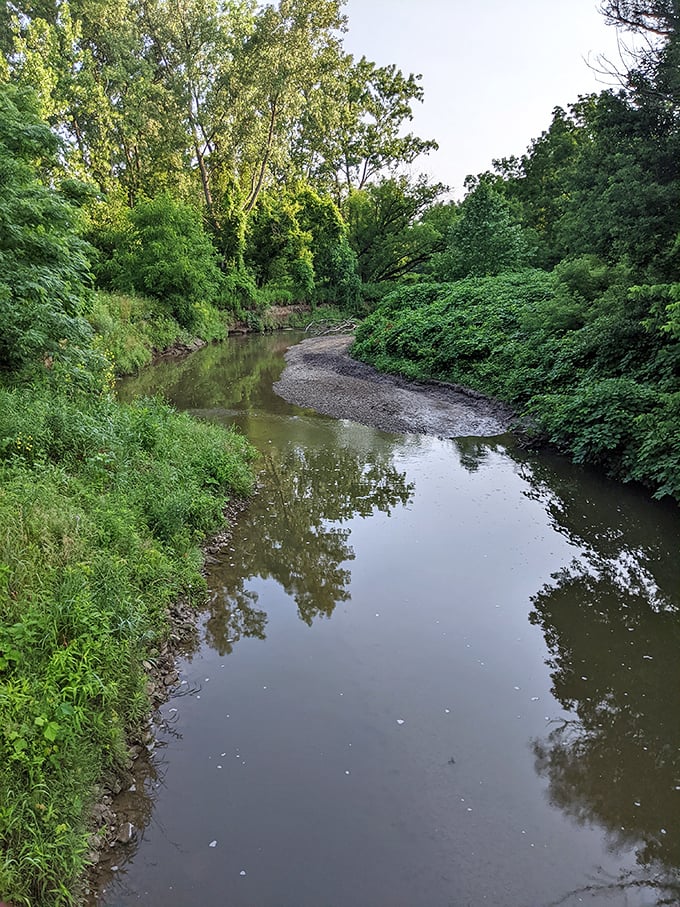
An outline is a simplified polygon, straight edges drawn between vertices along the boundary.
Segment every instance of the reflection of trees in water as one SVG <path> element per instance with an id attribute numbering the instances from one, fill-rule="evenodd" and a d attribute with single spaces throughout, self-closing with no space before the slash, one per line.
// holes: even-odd
<path id="1" fill-rule="evenodd" d="M 471 436 L 469 437 L 456 437 L 451 439 L 457 450 L 460 465 L 470 473 L 478 472 L 481 466 L 487 462 L 490 452 L 505 451 L 505 443 L 498 440 Z"/>
<path id="2" fill-rule="evenodd" d="M 123 401 L 159 394 L 180 408 L 219 409 L 248 409 L 262 404 L 263 399 L 275 412 L 278 399 L 272 389 L 273 382 L 277 380 L 284 365 L 282 353 L 292 343 L 290 335 L 272 335 L 230 339 L 228 343 L 210 345 L 184 358 L 161 361 L 152 368 L 143 370 L 139 375 L 121 380 L 117 393 Z"/>
<path id="3" fill-rule="evenodd" d="M 350 529 L 339 525 L 357 516 L 368 517 L 376 511 L 389 514 L 394 507 L 407 504 L 413 493 L 413 486 L 391 463 L 389 456 L 373 452 L 358 452 L 342 447 L 307 448 L 295 447 L 282 454 L 266 457 L 259 498 L 239 522 L 238 545 L 230 565 L 224 561 L 211 572 L 211 584 L 216 591 L 211 603 L 207 629 L 208 641 L 224 655 L 242 635 L 264 638 L 265 613 L 257 609 L 258 595 L 246 586 L 253 577 L 273 578 L 296 603 L 300 619 L 310 626 L 317 617 L 330 617 L 337 603 L 349 600 L 350 571 L 342 566 L 356 556 L 349 544 Z"/>
<path id="4" fill-rule="evenodd" d="M 636 848 L 638 868 L 635 872 L 570 893 L 569 897 L 586 892 L 616 893 L 636 889 L 653 891 L 657 904 L 680 904 L 680 622 L 678 614 L 679 562 L 668 541 L 678 538 L 677 514 L 567 465 L 557 474 L 544 462 L 531 469 L 525 462 L 521 471 L 529 484 L 528 495 L 544 503 L 556 529 L 583 550 L 583 557 L 558 573 L 534 598 L 530 621 L 542 629 L 549 649 L 554 696 L 575 717 L 557 724 L 545 739 L 533 741 L 537 772 L 548 780 L 550 801 L 579 823 L 603 826 L 613 849 Z"/>

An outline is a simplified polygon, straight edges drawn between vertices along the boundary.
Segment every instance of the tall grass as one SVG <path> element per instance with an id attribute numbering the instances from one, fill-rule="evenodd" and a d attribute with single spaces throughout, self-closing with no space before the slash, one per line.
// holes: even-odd
<path id="1" fill-rule="evenodd" d="M 155 352 L 167 349 L 176 343 L 187 343 L 197 337 L 207 341 L 222 340 L 227 336 L 229 323 L 233 316 L 229 313 L 218 311 L 214 306 L 207 303 L 195 303 L 192 307 L 192 330 L 185 329 L 171 315 L 161 313 L 158 301 L 137 295 L 113 294 L 100 291 L 95 294 L 87 316 L 89 321 L 114 364 L 116 373 L 120 375 L 132 374 L 151 362 Z"/>
<path id="2" fill-rule="evenodd" d="M 111 399 L 73 401 L 49 390 L 0 389 L 0 899 L 35 907 L 70 904 L 84 864 L 87 843 L 86 820 L 95 781 L 125 757 L 125 733 L 148 709 L 141 660 L 166 634 L 166 605 L 181 592 L 197 595 L 202 591 L 200 537 L 220 523 L 226 495 L 247 493 L 251 485 L 252 448 L 240 436 L 215 426 L 196 422 L 155 400 L 124 407 Z"/>

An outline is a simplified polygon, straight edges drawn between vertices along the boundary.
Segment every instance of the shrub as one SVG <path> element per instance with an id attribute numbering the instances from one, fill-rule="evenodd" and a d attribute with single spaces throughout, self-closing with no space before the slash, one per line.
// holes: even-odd
<path id="1" fill-rule="evenodd" d="M 595 259 L 586 257 L 562 264 L 552 273 L 530 270 L 480 279 L 471 278 L 451 284 L 427 284 L 399 289 L 387 296 L 358 329 L 352 354 L 382 369 L 420 378 L 431 377 L 466 385 L 511 403 L 525 419 L 528 435 L 550 442 L 580 463 L 594 463 L 618 479 L 643 481 L 659 496 L 669 493 L 680 498 L 680 477 L 678 413 L 680 343 L 673 326 L 674 286 L 628 288 L 623 274 L 603 266 Z"/>
<path id="2" fill-rule="evenodd" d="M 54 135 L 38 121 L 32 96 L 6 84 L 0 84 L 0 376 L 8 380 L 49 380 L 68 385 L 75 390 L 101 390 L 107 383 L 108 362 L 92 345 L 92 331 L 82 315 L 90 281 L 87 245 L 77 236 L 76 211 L 60 193 L 39 179 L 38 164 L 45 168 L 53 161 L 58 144 Z"/>
<path id="3" fill-rule="evenodd" d="M 161 314 L 175 318 L 182 327 L 193 328 L 196 318 L 195 303 L 211 303 L 220 298 L 222 278 L 218 265 L 216 251 L 203 227 L 200 211 L 165 194 L 152 199 L 142 199 L 130 210 L 115 207 L 109 211 L 105 202 L 92 213 L 91 241 L 100 249 L 101 255 L 97 270 L 99 284 L 104 288 L 125 293 L 136 292 L 159 300 Z"/>

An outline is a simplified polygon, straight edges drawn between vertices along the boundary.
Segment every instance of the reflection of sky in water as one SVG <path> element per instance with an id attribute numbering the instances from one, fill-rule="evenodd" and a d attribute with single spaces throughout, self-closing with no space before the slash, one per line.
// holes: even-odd
<path id="1" fill-rule="evenodd" d="M 676 613 L 679 572 L 677 512 L 555 459 L 507 452 L 502 441 L 400 437 L 303 413 L 279 401 L 268 416 L 268 384 L 279 371 L 281 338 L 258 338 L 252 346 L 212 348 L 199 364 L 187 359 L 181 382 L 169 372 L 173 399 L 223 421 L 232 410 L 263 452 L 262 489 L 240 522 L 233 544 L 210 569 L 211 595 L 202 627 L 206 643 L 183 665 L 184 694 L 163 708 L 171 733 L 162 734 L 164 771 L 150 824 L 133 863 L 121 867 L 107 904 L 217 905 L 270 907 L 464 905 L 674 903 L 680 854 L 680 637 Z"/>

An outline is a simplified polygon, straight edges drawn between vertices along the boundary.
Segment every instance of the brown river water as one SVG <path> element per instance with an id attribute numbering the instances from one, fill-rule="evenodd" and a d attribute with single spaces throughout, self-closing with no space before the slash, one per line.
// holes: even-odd
<path id="1" fill-rule="evenodd" d="M 236 527 L 233 543 L 209 568 L 210 602 L 200 618 L 200 644 L 179 663 L 181 684 L 159 715 L 158 743 L 129 797 L 136 831 L 132 841 L 112 854 L 99 902 L 107 907 L 433 907 L 680 904 L 680 512 L 556 457 L 518 452 L 509 437 L 449 439 L 388 433 L 290 406 L 272 392 L 291 335 L 241 338 L 199 351 L 183 361 L 161 363 L 121 386 L 124 399 L 156 392 L 198 416 L 239 427 L 262 452 L 262 486 Z"/>

